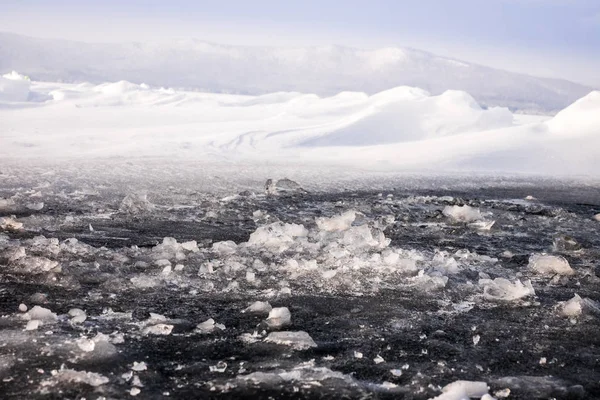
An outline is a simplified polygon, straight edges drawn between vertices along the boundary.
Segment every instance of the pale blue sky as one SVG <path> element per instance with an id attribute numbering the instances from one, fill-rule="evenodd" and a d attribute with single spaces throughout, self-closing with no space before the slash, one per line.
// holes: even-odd
<path id="1" fill-rule="evenodd" d="M 414 1 L 392 0 L 305 0 L 301 1 L 279 0 L 169 0 L 105 0 L 101 1 L 71 0 L 0 0 L 0 30 L 41 37 L 75 39 L 84 41 L 161 40 L 177 37 L 193 37 L 221 43 L 283 46 L 337 44 L 360 47 L 409 46 L 456 58 L 530 74 L 565 78 L 600 87 L 600 0 L 422 0 Z"/>

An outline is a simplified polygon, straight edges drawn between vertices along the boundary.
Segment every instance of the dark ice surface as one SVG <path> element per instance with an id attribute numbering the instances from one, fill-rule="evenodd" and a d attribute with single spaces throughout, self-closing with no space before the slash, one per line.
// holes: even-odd
<path id="1" fill-rule="evenodd" d="M 238 180 L 221 177 L 217 169 L 189 171 L 120 164 L 111 172 L 71 167 L 37 168 L 4 167 L 0 174 L 0 199 L 12 199 L 0 208 L 0 217 L 14 217 L 24 228 L 0 230 L 0 398 L 14 399 L 109 399 L 132 398 L 131 389 L 139 385 L 138 398 L 244 398 L 427 399 L 440 395 L 442 387 L 456 380 L 484 381 L 499 398 L 510 390 L 509 399 L 600 399 L 600 302 L 600 222 L 592 218 L 600 212 L 600 186 L 592 183 L 525 177 L 428 177 L 387 175 L 374 178 L 355 176 L 322 177 L 309 181 L 305 175 L 292 176 L 306 189 L 265 196 L 263 182 L 272 176 L 242 171 Z M 335 216 L 353 209 L 371 226 L 387 215 L 395 218 L 382 228 L 392 247 L 421 254 L 418 269 L 435 276 L 435 254 L 457 259 L 459 271 L 449 275 L 444 287 L 416 285 L 414 275 L 390 274 L 378 280 L 376 275 L 362 270 L 346 281 L 325 281 L 315 272 L 298 277 L 277 268 L 299 253 L 239 250 L 239 254 L 221 254 L 211 246 L 218 241 L 246 242 L 258 227 L 280 221 L 316 230 L 315 218 Z M 240 313 L 257 299 L 291 311 L 292 323 L 281 330 L 307 332 L 318 346 L 302 350 L 262 340 L 271 329 L 265 323 L 266 314 Z M 531 280 L 536 295 L 497 303 L 482 297 L 481 273 L 491 278 Z M 163 275 L 151 254 L 166 236 L 181 242 L 196 240 L 199 251 L 185 252 L 183 260 L 171 258 L 172 265 L 183 264 L 186 268 Z M 573 276 L 541 276 L 528 269 L 529 257 L 536 252 L 563 256 L 575 271 Z M 496 222 L 488 232 L 444 217 L 442 209 L 452 205 L 470 205 Z M 58 319 L 28 332 L 18 307 L 21 303 L 50 309 Z M 29 255 L 59 262 L 49 271 L 29 271 L 9 257 L 21 245 Z M 124 196 L 143 191 L 153 208 L 130 214 L 120 207 Z M 65 370 L 96 372 L 109 380 L 96 386 L 59 377 Z M 147 335 L 142 332 L 152 314 L 161 314 L 172 328 L 170 335 Z M 261 286 L 245 282 L 246 268 L 236 272 L 227 266 L 234 261 L 248 269 L 257 258 L 270 268 L 255 271 Z M 576 295 L 588 301 L 580 316 L 566 317 L 559 312 L 561 304 Z M 106 334 L 89 353 L 77 347 L 77 339 L 97 337 Z M 210 318 L 226 327 L 202 334 L 195 327 Z M 67 314 L 73 308 L 85 310 L 88 319 L 76 325 Z M 45 203 L 38 212 L 25 206 L 34 201 Z M 132 365 L 144 361 L 148 369 L 132 372 Z M 256 332 L 256 342 L 244 341 L 240 336 Z M 320 254 L 319 265 L 326 267 L 327 254 Z M 212 274 L 202 268 L 210 263 L 216 268 Z M 227 364 L 223 373 L 210 369 Z"/>

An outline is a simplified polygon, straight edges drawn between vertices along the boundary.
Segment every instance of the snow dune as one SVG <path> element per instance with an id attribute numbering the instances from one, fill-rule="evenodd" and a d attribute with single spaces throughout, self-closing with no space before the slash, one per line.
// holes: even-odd
<path id="1" fill-rule="evenodd" d="M 256 96 L 219 94 L 159 88 L 122 81 L 97 85 L 36 82 L 16 73 L 9 73 L 0 79 L 0 157 L 5 160 L 22 159 L 50 160 L 98 157 L 159 157 L 199 160 L 247 160 L 259 162 L 296 162 L 345 165 L 374 168 L 442 170 L 453 169 L 514 172 L 585 174 L 597 175 L 600 165 L 600 92 L 592 92 L 551 118 L 525 118 L 513 115 L 507 108 L 481 106 L 465 91 L 447 91 L 435 96 L 419 88 L 399 87 L 371 95 L 360 92 L 344 92 L 328 97 L 292 92 L 280 92 Z"/>

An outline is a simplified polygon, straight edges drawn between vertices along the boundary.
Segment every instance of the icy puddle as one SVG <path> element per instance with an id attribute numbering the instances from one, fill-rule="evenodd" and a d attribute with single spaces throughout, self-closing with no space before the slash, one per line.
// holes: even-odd
<path id="1" fill-rule="evenodd" d="M 309 191 L 286 179 L 223 194 L 185 186 L 152 191 L 126 190 L 126 185 L 95 184 L 44 177 L 21 181 L 4 176 L 0 190 L 0 386 L 3 398 L 316 398 L 495 399 L 600 398 L 600 222 L 593 217 L 600 212 L 600 196 L 594 187 L 492 186 L 453 191 L 392 186 L 383 192 Z"/>

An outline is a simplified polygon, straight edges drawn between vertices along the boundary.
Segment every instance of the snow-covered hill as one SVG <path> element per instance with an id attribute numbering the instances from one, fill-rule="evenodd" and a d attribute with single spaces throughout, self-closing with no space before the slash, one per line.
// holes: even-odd
<path id="1" fill-rule="evenodd" d="M 433 171 L 464 170 L 598 175 L 600 168 L 600 92 L 591 92 L 552 118 L 514 115 L 507 109 L 498 107 L 483 108 L 466 92 L 450 90 L 435 96 L 419 88 L 399 87 L 371 95 L 360 92 L 344 92 L 328 97 L 292 92 L 279 92 L 257 96 L 205 93 L 159 88 L 122 81 L 97 85 L 36 82 L 14 72 L 0 77 L 0 160 L 16 159 L 40 162 L 59 159 L 122 158 L 158 157 L 165 160 L 246 161 L 254 163 L 309 164 L 316 166 L 350 166 L 368 169 L 419 170 Z"/>
<path id="2" fill-rule="evenodd" d="M 482 106 L 502 106 L 532 112 L 556 112 L 589 93 L 592 89 L 568 81 L 531 77 L 437 56 L 418 50 L 399 48 L 389 48 L 366 50 L 337 46 L 292 48 L 251 47 L 218 45 L 195 40 L 185 40 L 157 43 L 90 44 L 71 41 L 40 39 L 0 32 L 0 74 L 15 70 L 30 76 L 35 80 L 98 83 L 125 80 L 139 84 L 218 92 L 256 95 L 282 91 L 294 91 L 329 96 L 345 91 L 357 91 L 373 94 L 399 86 L 419 87 L 437 96 L 447 90 L 459 90 L 469 92 Z"/>

